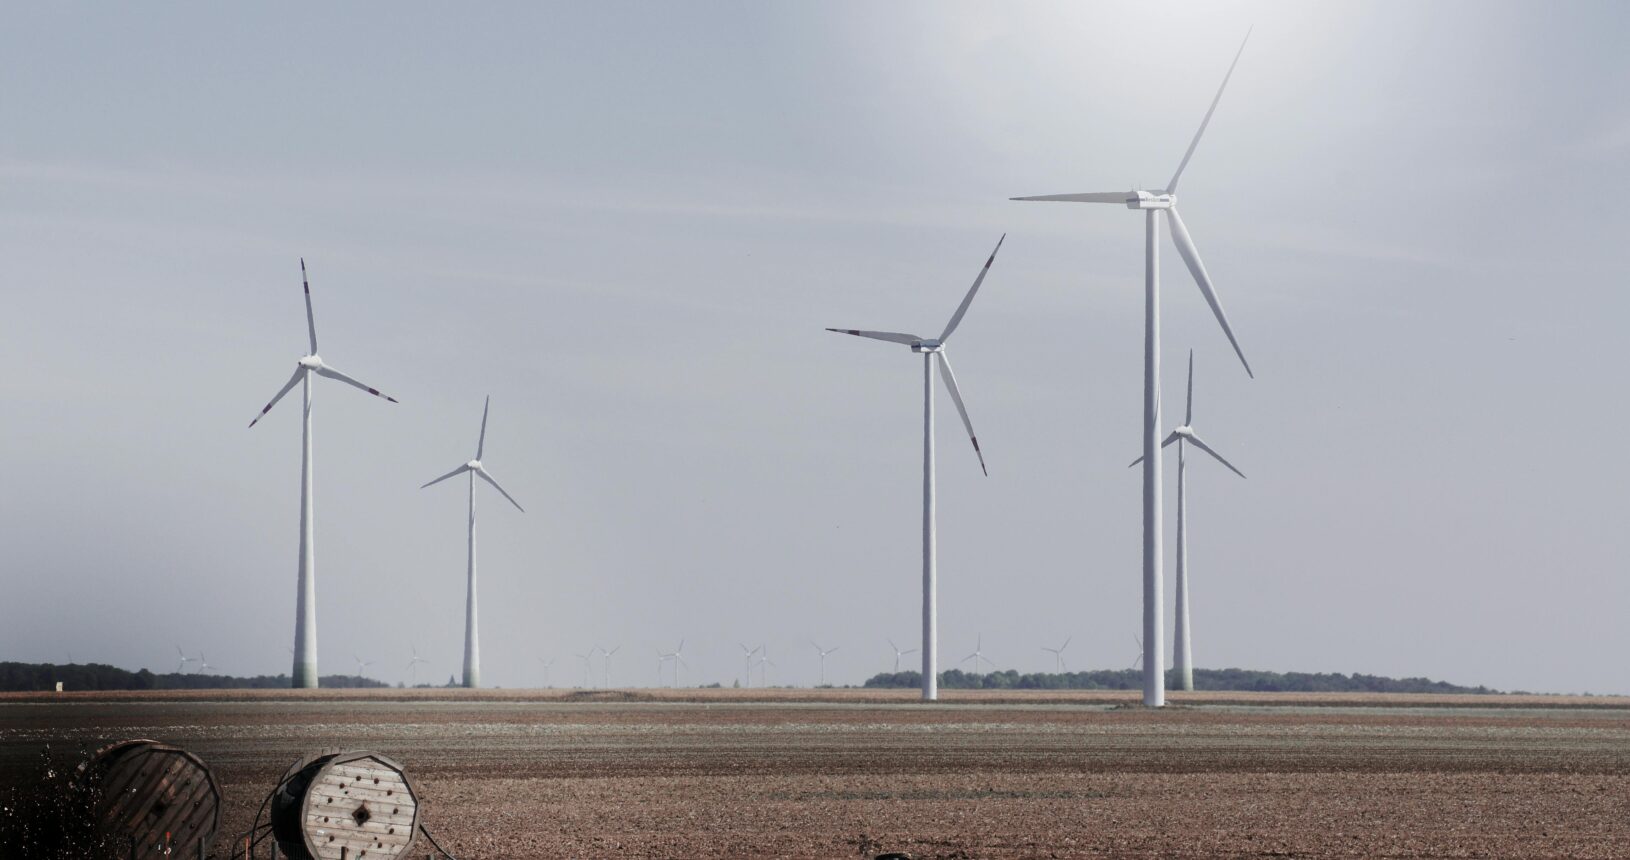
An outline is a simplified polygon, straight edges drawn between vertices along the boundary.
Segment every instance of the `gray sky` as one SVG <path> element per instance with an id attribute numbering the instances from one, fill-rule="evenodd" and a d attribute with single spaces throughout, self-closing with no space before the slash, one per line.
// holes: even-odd
<path id="1" fill-rule="evenodd" d="M 305 351 L 297 258 L 309 261 L 324 360 L 402 399 L 395 407 L 331 382 L 318 386 L 315 439 L 320 669 L 350 672 L 354 652 L 399 681 L 412 639 L 440 679 L 460 660 L 464 565 L 463 484 L 416 488 L 472 456 L 483 395 L 494 396 L 486 463 L 529 512 L 482 494 L 483 657 L 489 684 L 537 684 L 537 655 L 556 656 L 555 682 L 574 677 L 572 652 L 621 644 L 613 682 L 652 683 L 656 650 L 683 638 L 698 680 L 731 682 L 741 670 L 737 642 L 768 642 L 783 682 L 813 683 L 820 640 L 833 681 L 855 683 L 893 663 L 883 637 L 916 644 L 920 578 L 920 365 L 902 348 L 826 334 L 823 325 L 937 332 L 1003 231 L 1009 239 L 957 337 L 957 370 L 992 471 L 985 479 L 940 395 L 941 661 L 953 667 L 980 636 L 999 666 L 1039 671 L 1066 636 L 1072 668 L 1127 667 L 1140 620 L 1138 437 L 1141 376 L 1141 223 L 1124 208 L 1006 203 L 1009 196 L 1164 184 L 1249 24 L 1256 31 L 1183 184 L 1184 214 L 1259 378 L 1247 380 L 1169 244 L 1164 253 L 1167 418 L 1180 417 L 1183 354 L 1197 350 L 1197 426 L 1250 480 L 1198 462 L 1190 478 L 1197 665 L 1414 675 L 1540 691 L 1630 692 L 1625 467 L 1610 431 L 1630 420 L 1620 368 L 1625 323 L 1630 139 L 1622 4 L 591 4 L 465 8 L 394 3 L 344 6 L 16 6 L 0 36 L 0 233 L 6 313 L 1 315 L 0 658 L 171 667 L 176 644 L 235 674 L 288 671 L 295 591 L 299 445 L 296 400 L 244 429 Z"/>

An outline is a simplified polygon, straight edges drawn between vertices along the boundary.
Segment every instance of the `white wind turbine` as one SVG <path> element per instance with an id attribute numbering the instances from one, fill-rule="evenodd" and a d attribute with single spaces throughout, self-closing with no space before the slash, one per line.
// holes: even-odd
<path id="1" fill-rule="evenodd" d="M 197 659 L 199 666 L 195 674 L 204 674 L 206 671 L 218 668 L 208 663 L 206 655 L 202 651 Z"/>
<path id="2" fill-rule="evenodd" d="M 1165 211 L 1175 245 L 1248 374 L 1252 374 L 1202 262 L 1177 209 L 1176 187 L 1206 128 L 1245 46 L 1243 42 L 1198 130 L 1170 181 L 1162 191 L 1097 192 L 1021 197 L 1014 200 L 1121 204 L 1144 212 L 1146 233 L 1145 250 L 1146 280 L 1143 422 L 1143 632 L 1152 658 L 1145 661 L 1143 701 L 1146 706 L 1163 706 L 1165 698 L 1163 663 L 1162 523 L 1161 470 L 1157 451 L 1160 425 L 1159 213 Z"/>
<path id="3" fill-rule="evenodd" d="M 778 668 L 776 664 L 768 657 L 767 644 L 761 647 L 760 657 L 758 662 L 760 670 L 761 680 L 761 687 L 768 687 L 767 675 L 769 668 Z"/>
<path id="4" fill-rule="evenodd" d="M 355 654 L 353 656 L 357 666 L 357 677 L 360 679 L 364 677 L 364 672 L 367 667 L 373 665 L 373 661 L 365 661 Z"/>
<path id="5" fill-rule="evenodd" d="M 922 699 L 937 700 L 937 562 L 933 375 L 936 356 L 947 388 L 966 428 L 983 472 L 988 475 L 976 435 L 969 418 L 945 349 L 946 342 L 959 325 L 987 274 L 1005 238 L 1004 233 L 938 339 L 903 333 L 827 328 L 831 331 L 903 344 L 924 357 L 924 418 L 923 539 L 922 658 Z"/>
<path id="6" fill-rule="evenodd" d="M 574 656 L 583 661 L 584 674 L 582 687 L 586 689 L 590 687 L 590 672 L 592 660 L 593 648 L 588 654 L 578 653 L 574 652 Z"/>
<path id="7" fill-rule="evenodd" d="M 1062 654 L 1067 648 L 1073 637 L 1066 639 L 1064 643 L 1057 648 L 1042 646 L 1042 650 L 1055 654 L 1056 668 L 1060 671 L 1066 671 L 1066 665 Z"/>
<path id="8" fill-rule="evenodd" d="M 1161 447 L 1165 448 L 1174 442 L 1178 443 L 1177 524 L 1176 567 L 1175 668 L 1178 672 L 1181 690 L 1193 691 L 1193 672 L 1191 648 L 1187 556 L 1186 503 L 1186 472 L 1185 443 L 1191 444 L 1208 454 L 1243 479 L 1245 475 L 1198 437 L 1193 430 L 1193 353 L 1191 349 L 1189 356 L 1189 366 L 1185 417 L 1184 422 L 1163 440 Z M 1141 456 L 1130 465 L 1134 466 L 1143 460 Z"/>
<path id="9" fill-rule="evenodd" d="M 544 688 L 552 688 L 550 681 L 550 670 L 556 658 L 550 658 L 546 660 L 543 656 L 538 656 L 538 660 L 542 664 L 542 668 L 544 677 Z"/>
<path id="10" fill-rule="evenodd" d="M 294 374 L 250 424 L 251 428 L 298 384 L 303 384 L 302 460 L 297 608 L 292 677 L 292 686 L 296 688 L 313 688 L 318 686 L 316 627 L 313 493 L 312 403 L 313 399 L 312 374 L 339 381 L 395 403 L 395 399 L 325 364 L 319 356 L 310 289 L 302 257 L 301 264 L 308 329 L 309 353 L 298 360 Z"/>
<path id="11" fill-rule="evenodd" d="M 472 688 L 480 686 L 480 667 L 477 586 L 477 557 L 475 495 L 475 478 L 479 477 L 489 483 L 518 509 L 524 513 L 524 509 L 500 486 L 483 465 L 484 439 L 490 403 L 490 395 L 485 401 L 477 452 L 473 460 L 423 485 L 422 489 L 464 473 L 469 473 L 469 507 L 466 627 L 463 673 L 463 687 Z"/>
<path id="12" fill-rule="evenodd" d="M 982 633 L 978 638 L 975 651 L 961 661 L 965 665 L 968 661 L 973 661 L 975 674 L 979 672 L 981 661 L 989 665 L 991 669 L 994 669 L 994 663 L 985 656 L 982 651 Z"/>
<path id="13" fill-rule="evenodd" d="M 660 686 L 661 678 L 661 663 L 671 660 L 674 662 L 673 671 L 673 687 L 677 688 L 679 684 L 679 670 L 682 665 L 688 668 L 688 664 L 683 659 L 682 652 L 684 642 L 683 638 L 673 652 L 663 652 L 658 649 L 658 680 Z"/>
<path id="14" fill-rule="evenodd" d="M 416 686 L 416 666 L 423 664 L 428 664 L 430 661 L 418 655 L 415 644 L 410 642 L 411 656 L 406 668 L 410 673 L 410 680 L 409 687 Z"/>
<path id="15" fill-rule="evenodd" d="M 176 648 L 179 658 L 178 667 L 176 671 L 177 675 L 183 673 L 186 665 L 191 662 L 196 662 L 197 658 L 187 657 L 178 644 Z"/>
<path id="16" fill-rule="evenodd" d="M 912 653 L 916 653 L 919 649 L 914 649 L 900 650 L 890 637 L 887 640 L 895 655 L 894 666 L 893 673 L 898 674 L 900 670 L 900 659 L 904 656 Z"/>
<path id="17" fill-rule="evenodd" d="M 1134 635 L 1134 639 L 1138 648 L 1138 654 L 1129 669 L 1136 670 L 1144 663 L 1144 654 L 1143 641 L 1141 637 Z"/>
<path id="18" fill-rule="evenodd" d="M 839 648 L 824 649 L 812 640 L 811 644 L 817 651 L 819 655 L 820 665 L 820 676 L 819 686 L 826 686 L 825 667 L 825 660 L 828 655 L 835 652 Z"/>
<path id="19" fill-rule="evenodd" d="M 751 684 L 751 657 L 763 646 L 756 646 L 750 649 L 743 643 L 738 643 L 744 654 L 744 677 L 743 688 L 750 688 Z"/>
<path id="20" fill-rule="evenodd" d="M 609 650 L 602 649 L 604 677 L 604 688 L 611 689 L 611 658 L 619 651 L 621 646 L 618 645 Z"/>

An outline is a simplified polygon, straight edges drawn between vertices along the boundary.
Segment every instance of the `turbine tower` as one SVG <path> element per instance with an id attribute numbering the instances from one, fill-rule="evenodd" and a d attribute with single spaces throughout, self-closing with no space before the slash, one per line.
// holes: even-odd
<path id="1" fill-rule="evenodd" d="M 1121 204 L 1145 214 L 1145 337 L 1143 415 L 1143 637 L 1150 655 L 1143 665 L 1143 703 L 1147 706 L 1165 705 L 1163 637 L 1162 527 L 1161 472 L 1159 458 L 1155 456 L 1159 441 L 1160 414 L 1159 213 L 1165 212 L 1175 246 L 1249 375 L 1251 371 L 1202 262 L 1177 209 L 1177 184 L 1206 129 L 1245 45 L 1244 40 L 1198 130 L 1166 188 L 1157 191 L 1095 192 L 1012 198 L 1016 200 Z"/>
<path id="2" fill-rule="evenodd" d="M 750 649 L 743 643 L 738 643 L 744 654 L 744 677 L 743 688 L 750 688 L 751 684 L 751 658 L 762 646 L 756 646 Z"/>
<path id="3" fill-rule="evenodd" d="M 1193 353 L 1191 349 L 1189 356 L 1188 379 L 1185 418 L 1183 424 L 1172 431 L 1160 445 L 1164 448 L 1176 442 L 1178 446 L 1177 523 L 1176 568 L 1175 668 L 1178 673 L 1181 690 L 1193 691 L 1193 672 L 1190 635 L 1186 519 L 1186 474 L 1185 443 L 1193 445 L 1211 456 L 1243 479 L 1245 475 L 1199 438 L 1193 430 Z M 1134 466 L 1143 461 L 1141 457 L 1130 465 Z"/>
<path id="4" fill-rule="evenodd" d="M 466 629 L 463 671 L 463 686 L 469 688 L 480 687 L 477 581 L 477 562 L 475 480 L 478 476 L 490 484 L 524 514 L 524 509 L 503 489 L 483 466 L 484 439 L 491 396 L 487 396 L 484 406 L 477 451 L 473 460 L 423 485 L 422 489 L 464 473 L 469 473 L 469 506 Z"/>
<path id="5" fill-rule="evenodd" d="M 314 543 L 312 411 L 313 395 L 312 374 L 342 382 L 394 403 L 395 399 L 325 364 L 319 356 L 310 289 L 303 257 L 301 265 L 309 340 L 309 353 L 298 360 L 294 374 L 250 424 L 250 429 L 298 384 L 303 384 L 303 407 L 300 529 L 296 621 L 292 676 L 292 688 L 314 688 L 318 686 Z"/>
<path id="6" fill-rule="evenodd" d="M 959 306 L 938 339 L 903 333 L 828 328 L 829 331 L 903 344 L 924 357 L 923 396 L 924 400 L 923 557 L 922 640 L 922 699 L 937 700 L 937 562 L 933 375 L 936 356 L 946 386 L 966 428 L 983 472 L 988 475 L 979 445 L 961 395 L 944 346 L 960 323 L 987 274 L 1005 238 L 1004 234 L 982 268 Z"/>
<path id="7" fill-rule="evenodd" d="M 410 673 L 409 687 L 416 686 L 416 669 L 418 665 L 427 664 L 431 662 L 418 655 L 415 644 L 410 641 L 411 656 L 407 668 Z"/>
<path id="8" fill-rule="evenodd" d="M 602 649 L 604 676 L 604 687 L 611 690 L 611 662 L 612 658 L 620 649 L 620 644 L 607 651 Z"/>

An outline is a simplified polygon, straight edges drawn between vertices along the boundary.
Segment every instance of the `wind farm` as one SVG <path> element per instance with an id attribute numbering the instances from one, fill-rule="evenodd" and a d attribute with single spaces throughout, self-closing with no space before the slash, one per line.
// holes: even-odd
<path id="1" fill-rule="evenodd" d="M 321 21 L 244 7 L 16 11 L 1 54 L 17 71 L 0 209 L 11 284 L 0 350 L 0 453 L 0 856 L 22 860 L 353 860 L 391 857 L 530 860 L 562 856 L 825 858 L 1621 856 L 1630 839 L 1630 693 L 1621 492 L 1630 472 L 1612 456 L 1571 463 L 1581 401 L 1609 428 L 1627 417 L 1616 391 L 1625 216 L 1609 204 L 1630 177 L 1621 101 L 1629 12 L 1607 5 L 1300 3 L 752 5 L 580 6 L 325 11 Z M 1510 188 L 1595 188 L 1603 206 L 1512 206 Z M 296 363 L 268 401 L 245 388 L 282 356 Z M 307 344 L 284 351 L 303 311 Z"/>

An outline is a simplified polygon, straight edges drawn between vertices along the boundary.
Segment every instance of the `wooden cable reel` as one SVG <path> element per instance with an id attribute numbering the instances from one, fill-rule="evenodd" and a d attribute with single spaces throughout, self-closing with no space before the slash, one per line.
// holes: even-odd
<path id="1" fill-rule="evenodd" d="M 271 822 L 279 850 L 293 860 L 386 860 L 405 856 L 414 839 L 419 819 L 419 803 L 399 763 L 372 751 L 326 749 L 302 758 L 289 768 L 271 802 Z"/>
<path id="2" fill-rule="evenodd" d="M 100 749 L 85 767 L 84 776 L 95 789 L 94 818 L 99 831 L 113 838 L 121 852 L 128 847 L 129 857 L 140 859 L 204 855 L 219 825 L 221 795 L 213 773 L 195 754 L 148 739 L 127 740 Z"/>

